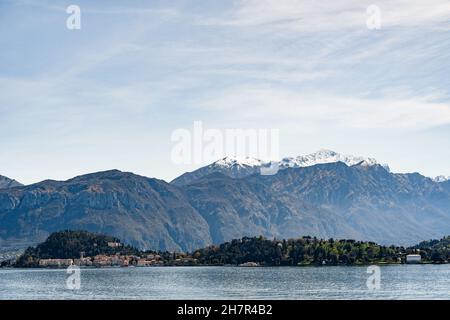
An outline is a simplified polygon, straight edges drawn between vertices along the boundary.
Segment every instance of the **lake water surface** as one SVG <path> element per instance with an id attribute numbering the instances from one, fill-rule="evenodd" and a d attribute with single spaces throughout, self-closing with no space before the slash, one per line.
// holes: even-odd
<path id="1" fill-rule="evenodd" d="M 368 278 L 367 267 L 266 267 L 254 268 L 232 267 L 160 267 L 136 268 L 80 269 L 81 286 L 79 290 L 68 290 L 66 284 L 67 275 L 66 270 L 34 269 L 0 269 L 0 299 L 450 299 L 450 265 L 402 265 L 381 267 L 381 289 L 369 290 L 366 284 Z"/>

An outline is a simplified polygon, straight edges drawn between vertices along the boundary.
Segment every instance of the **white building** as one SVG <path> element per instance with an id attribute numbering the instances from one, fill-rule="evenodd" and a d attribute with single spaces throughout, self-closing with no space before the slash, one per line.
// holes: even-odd
<path id="1" fill-rule="evenodd" d="M 108 246 L 113 248 L 117 248 L 122 246 L 122 243 L 116 242 L 108 242 L 107 244 Z"/>
<path id="2" fill-rule="evenodd" d="M 71 259 L 40 259 L 39 262 L 39 266 L 42 267 L 67 267 L 73 265 L 73 260 Z"/>
<path id="3" fill-rule="evenodd" d="M 421 261 L 421 256 L 418 254 L 410 254 L 406 256 L 406 263 L 412 264 L 413 263 L 420 263 Z"/>

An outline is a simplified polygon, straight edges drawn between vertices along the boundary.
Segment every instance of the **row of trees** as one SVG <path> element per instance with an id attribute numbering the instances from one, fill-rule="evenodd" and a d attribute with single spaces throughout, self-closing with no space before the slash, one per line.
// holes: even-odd
<path id="1" fill-rule="evenodd" d="M 278 266 L 283 265 L 291 266 L 302 265 L 347 265 L 393 263 L 403 263 L 407 254 L 420 253 L 424 261 L 437 262 L 445 262 L 449 260 L 449 237 L 436 241 L 431 244 L 423 243 L 417 246 L 408 248 L 396 246 L 382 246 L 372 242 L 366 242 L 351 240 L 337 240 L 331 239 L 325 240 L 307 237 L 285 240 L 269 240 L 262 237 L 246 238 L 229 242 L 217 246 L 213 246 L 195 251 L 192 255 L 202 264 L 212 265 L 223 264 L 239 264 L 252 261 L 264 265 Z"/>
<path id="2" fill-rule="evenodd" d="M 351 240 L 333 240 L 335 239 L 323 240 L 309 237 L 305 237 L 297 239 L 281 240 L 269 240 L 262 237 L 246 238 L 225 243 L 219 246 L 213 246 L 193 252 L 193 257 L 198 259 L 201 264 L 239 264 L 251 261 L 259 263 L 263 265 L 287 265 L 291 266 L 300 265 L 321 265 L 325 264 L 334 265 L 345 264 L 349 265 L 358 264 L 365 264 L 385 262 L 386 263 L 393 263 L 400 262 L 400 253 L 403 248 L 395 247 L 384 247 L 371 242 L 363 242 Z"/>
<path id="3" fill-rule="evenodd" d="M 413 247 L 414 250 L 419 250 L 423 260 L 427 260 L 438 263 L 443 263 L 450 260 L 450 235 L 439 240 L 424 241 Z"/>

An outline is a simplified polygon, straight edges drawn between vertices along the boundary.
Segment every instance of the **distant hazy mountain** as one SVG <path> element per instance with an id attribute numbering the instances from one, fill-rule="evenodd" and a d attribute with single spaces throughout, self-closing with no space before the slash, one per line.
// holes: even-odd
<path id="1" fill-rule="evenodd" d="M 265 176 L 255 172 L 242 178 L 233 178 L 226 174 L 214 172 L 183 186 L 177 186 L 161 181 L 118 171 L 109 171 L 81 176 L 64 182 L 46 181 L 28 186 L 0 190 L 0 242 L 35 243 L 42 241 L 52 232 L 67 229 L 100 232 L 121 238 L 125 242 L 143 248 L 167 250 L 187 250 L 246 236 L 264 235 L 268 237 L 287 238 L 308 235 L 324 238 L 349 238 L 373 241 L 384 244 L 413 244 L 425 239 L 438 238 L 450 234 L 450 181 L 439 183 L 419 174 L 393 174 L 378 164 L 361 161 L 350 166 L 342 162 L 325 163 L 302 167 L 288 167 L 273 175 Z M 247 167 L 229 163 L 235 174 L 253 167 L 250 160 Z"/>
<path id="2" fill-rule="evenodd" d="M 15 180 L 0 175 L 0 189 L 9 188 L 14 187 L 21 186 L 23 185 Z"/>
<path id="3" fill-rule="evenodd" d="M 260 172 L 262 168 L 266 168 L 274 165 L 280 170 L 288 168 L 295 168 L 312 166 L 318 164 L 342 162 L 350 166 L 358 164 L 362 165 L 371 166 L 379 164 L 375 159 L 356 156 L 346 155 L 340 154 L 330 150 L 322 149 L 317 152 L 308 155 L 295 157 L 288 157 L 284 158 L 280 161 L 265 162 L 261 160 L 253 158 L 241 158 L 227 157 L 192 172 L 188 172 L 173 180 L 171 183 L 180 186 L 189 184 L 200 178 L 215 172 L 221 173 L 233 178 L 242 178 Z M 387 166 L 384 167 L 389 170 Z"/>

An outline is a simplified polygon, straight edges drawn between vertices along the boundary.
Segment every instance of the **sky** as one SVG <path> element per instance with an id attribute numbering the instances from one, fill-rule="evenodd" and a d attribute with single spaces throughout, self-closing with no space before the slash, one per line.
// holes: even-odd
<path id="1" fill-rule="evenodd" d="M 175 143 L 171 140 L 174 131 L 181 128 L 193 131 L 194 121 L 201 121 L 205 128 L 220 130 L 233 129 L 279 129 L 279 157 L 303 155 L 325 148 L 343 153 L 371 157 L 388 164 L 393 172 L 419 172 L 427 176 L 450 175 L 450 4 L 449 0 L 369 1 L 232 0 L 119 1 L 52 1 L 0 0 L 0 174 L 27 184 L 47 179 L 64 180 L 80 174 L 112 169 L 118 169 L 169 181 L 182 173 L 199 167 L 198 163 L 178 164 L 170 157 Z M 81 11 L 80 29 L 67 29 L 67 20 L 71 14 L 66 12 L 68 5 L 78 5 Z M 377 29 L 370 22 L 373 17 L 370 4 L 379 9 Z"/>

